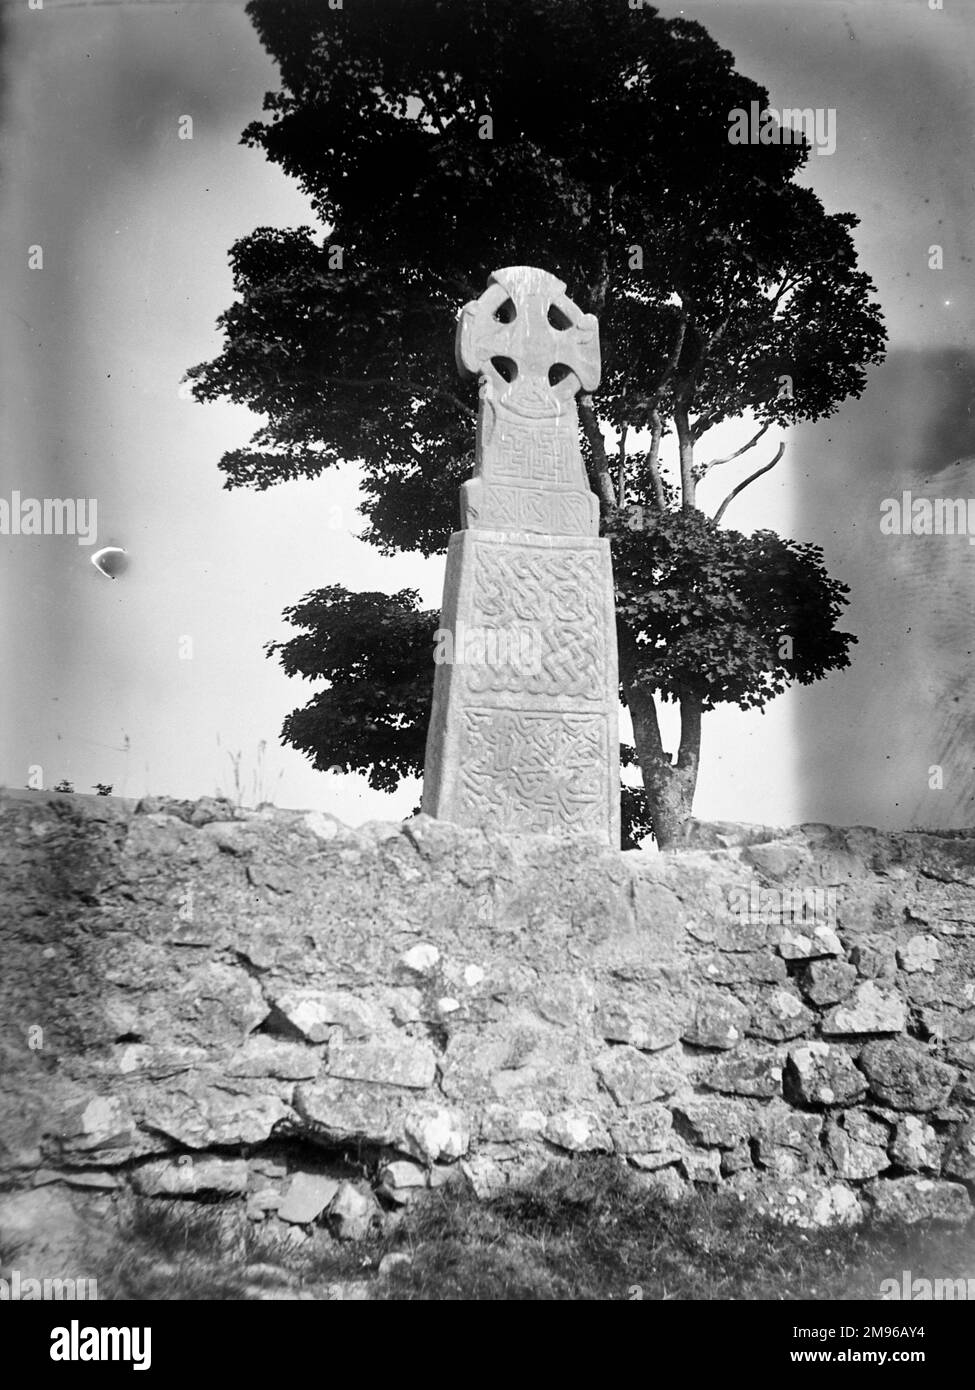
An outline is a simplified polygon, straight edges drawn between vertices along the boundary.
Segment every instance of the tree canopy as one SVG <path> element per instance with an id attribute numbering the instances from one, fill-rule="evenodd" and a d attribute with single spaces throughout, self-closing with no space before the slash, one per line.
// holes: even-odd
<path id="1" fill-rule="evenodd" d="M 266 119 L 250 125 L 242 137 L 301 183 L 323 228 L 257 229 L 231 250 L 236 300 L 222 317 L 223 351 L 190 373 L 198 400 L 230 397 L 266 418 L 249 447 L 231 450 L 221 461 L 227 486 L 264 488 L 354 459 L 360 463 L 367 539 L 385 552 L 441 553 L 457 522 L 457 488 L 472 470 L 476 387 L 457 378 L 452 352 L 454 318 L 499 265 L 536 264 L 562 277 L 581 310 L 599 315 L 604 374 L 598 394 L 578 397 L 584 454 L 613 547 L 622 645 L 629 653 L 621 692 L 637 723 L 637 752 L 647 782 L 653 695 L 678 699 L 691 726 L 720 699 L 758 707 L 791 680 L 811 680 L 846 664 L 849 637 L 833 630 L 843 597 L 809 546 L 723 530 L 697 508 L 697 483 L 731 459 L 696 460 L 701 437 L 728 418 L 751 417 L 757 442 L 770 427 L 821 418 L 864 388 L 867 366 L 883 357 L 884 330 L 870 280 L 857 266 L 851 214 L 827 214 L 814 191 L 795 181 L 810 153 L 805 143 L 734 144 L 727 138 L 732 113 L 768 99 L 699 24 L 614 0 L 360 0 L 338 10 L 297 0 L 252 0 L 247 10 L 281 73 L 281 89 L 265 98 Z M 340 637 L 352 605 L 364 625 L 392 623 L 399 641 L 427 642 L 429 615 L 409 614 L 409 599 L 320 591 L 289 612 L 292 622 L 314 619 L 301 646 L 272 644 L 292 671 L 331 680 L 330 720 L 352 720 L 368 683 L 398 702 L 392 732 L 418 720 L 427 678 L 411 656 L 396 672 L 367 671 Z M 416 758 L 386 750 L 377 764 L 355 741 L 356 757 L 328 761 L 373 768 L 383 786 Z M 310 754 L 326 731 L 311 712 L 294 712 L 283 732 Z M 632 530 L 619 503 L 646 508 L 646 524 Z M 673 436 L 678 448 L 671 468 L 661 447 Z"/>

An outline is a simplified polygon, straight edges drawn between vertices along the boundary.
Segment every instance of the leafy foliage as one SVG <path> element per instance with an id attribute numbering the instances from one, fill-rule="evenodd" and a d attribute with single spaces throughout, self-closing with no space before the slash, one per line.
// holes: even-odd
<path id="1" fill-rule="evenodd" d="M 827 671 L 849 666 L 848 648 L 857 638 L 834 629 L 849 588 L 829 577 L 822 564 L 822 548 L 783 539 L 768 530 L 749 535 L 721 529 L 699 511 L 658 514 L 651 529 L 628 530 L 624 524 L 613 532 L 618 619 L 634 633 L 644 681 L 669 699 L 691 691 L 705 712 L 726 701 L 744 708 L 760 708 L 793 681 L 808 685 Z"/>
<path id="2" fill-rule="evenodd" d="M 281 737 L 308 754 L 315 768 L 369 769 L 369 784 L 377 790 L 394 791 L 401 778 L 422 771 L 434 673 L 432 656 L 438 613 L 416 609 L 417 591 L 405 590 L 391 596 L 375 592 L 351 593 L 337 585 L 314 591 L 284 613 L 287 620 L 301 632 L 287 641 L 267 643 L 267 655 L 278 655 L 287 675 L 326 680 L 329 685 L 286 719 Z"/>

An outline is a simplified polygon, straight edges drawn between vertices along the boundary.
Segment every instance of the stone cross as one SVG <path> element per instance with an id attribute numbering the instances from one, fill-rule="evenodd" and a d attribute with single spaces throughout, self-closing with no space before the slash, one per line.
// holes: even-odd
<path id="1" fill-rule="evenodd" d="M 589 486 L 579 444 L 576 394 L 599 386 L 598 322 L 567 299 L 563 282 L 538 268 L 512 267 L 492 273 L 486 292 L 459 313 L 456 356 L 461 373 L 481 379 L 474 475 L 461 488 L 461 529 L 450 538 L 440 628 L 437 635 L 435 686 L 427 743 L 422 807 L 426 813 L 455 823 L 509 832 L 585 835 L 619 847 L 618 681 L 612 573 L 608 540 L 598 537 L 599 505 Z"/>

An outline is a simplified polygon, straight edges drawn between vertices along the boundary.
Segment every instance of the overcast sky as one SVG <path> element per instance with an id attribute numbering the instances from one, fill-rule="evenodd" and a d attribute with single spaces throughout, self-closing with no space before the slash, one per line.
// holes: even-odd
<path id="1" fill-rule="evenodd" d="M 216 462 L 226 449 L 246 443 L 258 422 L 240 407 L 195 404 L 178 390 L 183 371 L 220 350 L 215 318 L 232 300 L 227 248 L 257 225 L 294 226 L 314 220 L 291 181 L 237 141 L 277 78 L 239 3 L 45 4 L 39 12 L 8 4 L 2 115 L 4 313 L 0 321 L 4 393 L 0 496 L 97 498 L 98 542 L 127 548 L 131 568 L 114 583 L 99 575 L 73 537 L 0 536 L 3 684 L 0 783 L 23 787 L 32 764 L 42 767 L 46 787 L 67 776 L 80 791 L 105 781 L 122 794 L 204 795 L 233 789 L 229 753 L 239 753 L 247 789 L 284 805 L 328 808 L 350 821 L 407 814 L 419 797 L 415 783 L 389 798 L 368 791 L 363 778 L 322 776 L 277 738 L 283 716 L 312 693 L 263 656 L 263 642 L 286 634 L 280 611 L 314 587 L 419 588 L 424 604 L 439 604 L 444 560 L 382 556 L 357 540 L 355 467 L 260 494 L 224 491 Z M 909 486 L 932 495 L 975 496 L 972 303 L 975 5 L 952 0 L 933 12 L 925 0 L 703 0 L 659 9 L 700 20 L 779 106 L 835 109 L 836 152 L 812 156 L 804 177 L 831 211 L 855 211 L 860 262 L 876 282 L 890 333 L 890 361 L 829 421 L 791 431 L 784 461 L 729 508 L 728 523 L 746 531 L 762 525 L 825 546 L 829 569 L 854 589 L 844 627 L 859 634 L 853 669 L 775 701 L 765 714 L 721 711 L 705 719 L 698 816 L 781 823 L 804 819 L 883 825 L 973 823 L 971 639 L 975 552 L 964 537 L 880 537 L 879 501 Z M 263 787 L 254 788 L 260 742 L 267 741 Z M 944 270 L 928 269 L 930 245 L 944 246 Z M 943 765 L 945 788 L 928 790 L 930 765 Z M 28 270 L 29 247 L 43 247 L 43 268 Z M 192 116 L 193 140 L 179 140 L 180 117 Z M 723 477 L 701 500 L 716 503 L 729 483 Z"/>

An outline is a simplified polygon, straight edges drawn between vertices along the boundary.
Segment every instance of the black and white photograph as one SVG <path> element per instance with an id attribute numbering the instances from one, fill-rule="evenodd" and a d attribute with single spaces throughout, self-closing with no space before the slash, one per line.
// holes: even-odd
<path id="1" fill-rule="evenodd" d="M 635 1327 L 697 1340 L 718 1370 L 735 1336 L 755 1366 L 788 1376 L 798 1363 L 949 1366 L 975 1286 L 975 0 L 0 0 L 0 400 L 0 1298 L 4 1327 L 33 1364 L 179 1374 L 204 1303 L 640 1301 Z M 284 1309 L 219 1312 L 245 1376 L 248 1336 L 283 1325 Z M 295 1336 L 348 1324 L 291 1309 Z"/>

